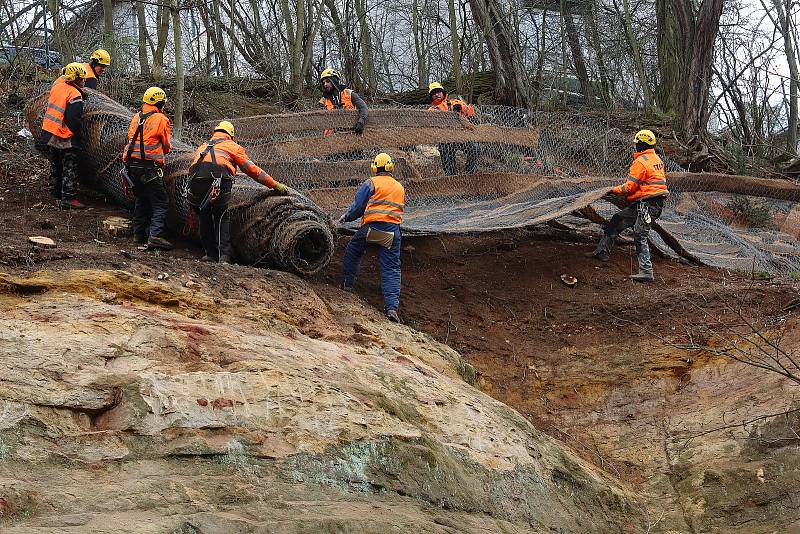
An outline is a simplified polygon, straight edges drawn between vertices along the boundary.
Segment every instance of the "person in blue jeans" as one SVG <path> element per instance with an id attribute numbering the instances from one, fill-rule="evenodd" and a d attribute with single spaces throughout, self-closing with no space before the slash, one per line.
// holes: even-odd
<path id="1" fill-rule="evenodd" d="M 374 245 L 378 247 L 381 275 L 381 288 L 383 293 L 385 313 L 388 319 L 394 322 L 400 323 L 398 314 L 401 279 L 400 256 L 401 235 L 400 226 L 403 216 L 405 201 L 405 192 L 403 186 L 391 176 L 395 165 L 387 153 L 380 153 L 375 158 L 371 166 L 373 176 L 361 185 L 350 208 L 339 220 L 340 224 L 361 218 L 361 227 L 348 243 L 344 256 L 341 288 L 351 291 L 360 269 L 361 261 L 369 245 Z"/>

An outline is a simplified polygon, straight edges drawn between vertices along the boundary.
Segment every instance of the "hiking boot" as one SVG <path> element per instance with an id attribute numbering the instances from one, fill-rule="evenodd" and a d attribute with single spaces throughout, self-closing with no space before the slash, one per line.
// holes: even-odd
<path id="1" fill-rule="evenodd" d="M 147 247 L 150 249 L 154 249 L 171 250 L 173 247 L 172 243 L 164 238 L 160 237 L 155 237 L 151 236 L 147 241 Z"/>
<path id="2" fill-rule="evenodd" d="M 603 251 L 597 252 L 599 251 L 593 251 L 584 253 L 584 257 L 591 258 L 595 259 L 602 262 L 609 262 L 609 255 Z"/>
<path id="3" fill-rule="evenodd" d="M 652 272 L 639 271 L 638 274 L 630 275 L 630 279 L 637 282 L 651 282 L 655 279 Z"/>
<path id="4" fill-rule="evenodd" d="M 77 199 L 73 199 L 68 201 L 63 201 L 61 205 L 61 209 L 68 210 L 79 210 L 88 208 Z"/>
<path id="5" fill-rule="evenodd" d="M 201 260 L 199 261 L 206 262 L 217 262 L 218 260 L 217 256 L 213 256 L 206 254 L 201 258 Z"/>
<path id="6" fill-rule="evenodd" d="M 386 316 L 389 320 L 389 321 L 400 324 L 402 322 L 401 321 L 396 310 L 392 309 L 386 311 Z"/>
<path id="7" fill-rule="evenodd" d="M 225 254 L 221 254 L 219 257 L 219 263 L 222 264 L 229 264 L 231 263 L 230 256 L 229 256 Z"/>

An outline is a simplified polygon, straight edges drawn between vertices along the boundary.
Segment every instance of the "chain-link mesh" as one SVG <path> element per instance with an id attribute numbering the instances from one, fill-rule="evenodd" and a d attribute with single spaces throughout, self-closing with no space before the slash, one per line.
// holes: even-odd
<path id="1" fill-rule="evenodd" d="M 631 161 L 631 135 L 596 119 L 570 113 L 530 111 L 499 106 L 479 106 L 472 121 L 454 113 L 431 112 L 423 108 L 372 108 L 363 136 L 351 131 L 358 115 L 354 110 L 320 111 L 235 118 L 236 139 L 254 160 L 280 181 L 306 194 L 300 205 L 243 210 L 237 224 L 253 233 L 238 238 L 238 253 L 250 263 L 271 255 L 295 256 L 275 240 L 268 247 L 260 233 L 276 231 L 291 209 L 307 208 L 324 222 L 321 212 L 339 216 L 351 202 L 359 184 L 370 175 L 370 162 L 378 152 L 390 152 L 396 164 L 395 174 L 408 190 L 403 230 L 412 233 L 478 232 L 527 226 L 578 213 L 600 224 L 618 209 L 600 199 L 609 188 L 623 181 Z M 800 251 L 796 238 L 800 232 L 799 189 L 791 183 L 738 177 L 718 177 L 681 173 L 681 168 L 665 158 L 672 193 L 652 243 L 667 253 L 681 255 L 715 267 L 776 272 L 800 271 Z M 101 128 L 95 137 L 106 145 L 91 148 L 100 175 L 116 175 L 104 166 L 113 166 L 124 139 L 129 113 L 106 98 L 97 117 L 105 113 L 101 126 L 93 126 L 92 110 L 87 108 L 88 129 Z M 189 125 L 183 133 L 183 141 L 195 147 L 209 138 L 216 122 Z M 308 239 L 299 249 L 327 250 L 328 234 Z M 171 168 L 186 170 L 188 147 L 182 146 L 170 160 Z M 260 198 L 257 185 L 237 184 L 242 199 Z M 185 199 L 178 188 L 175 203 L 179 220 L 185 220 Z M 182 175 L 175 170 L 176 184 Z"/>
<path id="2" fill-rule="evenodd" d="M 304 274 L 316 273 L 329 263 L 334 247 L 332 227 L 329 217 L 299 193 L 286 197 L 275 196 L 266 188 L 242 176 L 237 176 L 234 181 L 232 200 L 230 205 L 232 242 L 238 260 L 246 263 L 270 265 Z M 127 143 L 127 133 L 132 114 L 129 110 L 98 92 L 86 90 L 82 131 L 87 165 L 95 177 L 94 187 L 102 191 L 121 204 L 130 205 L 133 199 L 124 192 L 120 174 L 122 166 L 121 154 Z M 197 225 L 188 203 L 187 190 L 188 171 L 195 148 L 184 142 L 173 142 L 172 149 L 165 159 L 164 180 L 170 201 L 169 226 L 187 237 L 197 237 Z M 42 95 L 28 102 L 26 115 L 31 130 L 36 136 L 40 135 L 42 117 L 47 101 L 47 94 Z"/>

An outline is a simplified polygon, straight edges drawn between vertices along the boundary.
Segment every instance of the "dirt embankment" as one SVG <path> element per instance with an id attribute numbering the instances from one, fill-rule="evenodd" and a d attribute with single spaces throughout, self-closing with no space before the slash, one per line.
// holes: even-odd
<path id="1" fill-rule="evenodd" d="M 707 351 L 684 351 L 681 346 L 719 342 L 716 332 L 735 339 L 741 332 L 749 338 L 758 337 L 742 322 L 746 319 L 772 339 L 782 335 L 779 346 L 793 354 L 800 341 L 797 311 L 790 308 L 800 295 L 797 279 L 753 280 L 750 275 L 689 266 L 657 258 L 655 284 L 639 285 L 626 279 L 637 267 L 631 246 L 620 246 L 607 265 L 582 256 L 593 247 L 590 240 L 547 230 L 490 236 L 406 239 L 404 247 L 402 314 L 408 323 L 457 349 L 479 372 L 479 388 L 520 411 L 540 429 L 565 441 L 585 458 L 637 488 L 653 504 L 653 531 L 704 532 L 788 532 L 800 527 L 795 504 L 799 498 L 797 414 L 759 420 L 760 416 L 800 407 L 800 390 L 790 380 Z M 379 307 L 379 278 L 374 261 L 366 260 L 357 292 Z M 559 278 L 565 273 L 579 278 L 577 287 L 566 287 Z"/>

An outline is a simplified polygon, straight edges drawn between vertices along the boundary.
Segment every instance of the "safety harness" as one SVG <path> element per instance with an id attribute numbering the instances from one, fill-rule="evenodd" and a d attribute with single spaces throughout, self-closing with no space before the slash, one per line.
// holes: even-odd
<path id="1" fill-rule="evenodd" d="M 137 128 L 128 146 L 126 161 L 130 162 L 132 154 L 138 137 L 139 142 L 140 160 L 142 163 L 146 161 L 143 134 L 143 128 L 148 118 L 156 112 L 152 111 L 140 115 Z M 123 194 L 127 197 L 135 196 L 135 185 L 128 172 L 127 166 L 123 166 L 121 173 L 121 183 Z"/>
<path id="2" fill-rule="evenodd" d="M 206 208 L 210 203 L 214 203 L 218 198 L 222 183 L 223 178 L 225 173 L 215 174 L 212 170 L 211 174 L 212 182 L 210 189 L 198 207 L 200 211 Z M 207 155 L 210 156 L 212 169 L 218 167 L 214 146 L 219 143 L 225 140 L 224 138 L 211 139 L 207 143 L 207 147 L 199 155 L 196 162 L 202 164 Z M 196 172 L 192 172 L 190 180 L 198 178 Z"/>
<path id="3" fill-rule="evenodd" d="M 156 112 L 154 110 L 143 114 L 140 111 L 140 116 L 137 128 L 131 141 L 129 144 L 126 159 L 129 161 L 133 152 L 137 137 L 139 141 L 140 159 L 144 162 L 146 159 L 143 136 L 143 128 L 148 118 Z"/>

